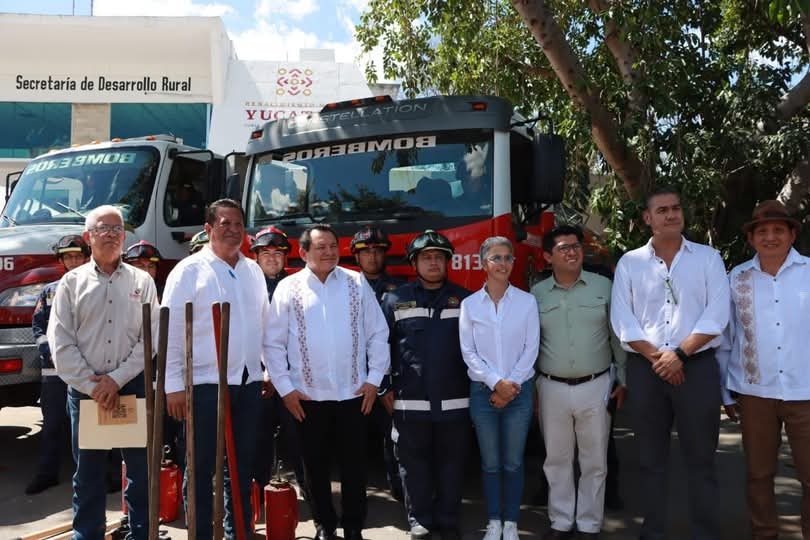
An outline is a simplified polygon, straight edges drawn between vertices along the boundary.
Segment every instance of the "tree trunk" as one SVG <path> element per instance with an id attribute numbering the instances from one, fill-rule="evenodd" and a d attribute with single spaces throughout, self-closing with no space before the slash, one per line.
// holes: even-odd
<path id="1" fill-rule="evenodd" d="M 591 134 L 595 144 L 607 162 L 622 180 L 626 191 L 632 197 L 638 196 L 642 182 L 643 167 L 637 155 L 618 136 L 619 126 L 611 114 L 599 100 L 598 95 L 591 87 L 582 66 L 552 14 L 546 7 L 544 0 L 511 0 L 513 6 L 524 20 L 549 61 L 554 71 L 575 105 L 589 113 L 591 124 Z"/>

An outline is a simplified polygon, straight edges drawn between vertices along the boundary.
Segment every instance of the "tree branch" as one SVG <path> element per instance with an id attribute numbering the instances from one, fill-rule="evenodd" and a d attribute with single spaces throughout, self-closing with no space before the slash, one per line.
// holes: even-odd
<path id="1" fill-rule="evenodd" d="M 783 119 L 788 119 L 806 107 L 810 100 L 810 69 L 804 77 L 782 97 L 777 107 L 777 111 Z M 805 36 L 805 45 L 808 53 L 810 53 L 810 16 L 802 14 L 801 19 Z"/>
<path id="2" fill-rule="evenodd" d="M 589 0 L 589 7 L 596 15 L 602 18 L 605 32 L 605 42 L 613 57 L 618 69 L 627 88 L 631 108 L 637 111 L 643 111 L 646 107 L 646 100 L 639 88 L 637 82 L 641 76 L 635 66 L 637 56 L 633 47 L 626 41 L 622 39 L 620 30 L 614 19 L 606 13 L 610 7 L 608 0 Z"/>
<path id="3" fill-rule="evenodd" d="M 592 91 L 582 66 L 551 12 L 546 8 L 544 0 L 511 0 L 512 5 L 524 20 L 549 61 L 554 71 L 577 108 L 583 109 L 589 113 L 593 140 L 607 162 L 622 180 L 626 191 L 632 197 L 637 196 L 642 182 L 642 165 L 638 157 L 618 136 L 619 126 L 610 113 L 599 100 L 598 93 Z"/>
<path id="4" fill-rule="evenodd" d="M 785 184 L 776 198 L 783 203 L 791 214 L 795 214 L 803 201 L 810 193 L 810 160 L 804 159 L 798 163 L 787 179 Z"/>

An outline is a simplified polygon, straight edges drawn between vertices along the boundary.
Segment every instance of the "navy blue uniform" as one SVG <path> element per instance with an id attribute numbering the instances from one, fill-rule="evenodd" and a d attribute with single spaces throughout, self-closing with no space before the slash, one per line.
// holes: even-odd
<path id="1" fill-rule="evenodd" d="M 68 434 L 69 418 L 67 414 L 67 386 L 56 374 L 46 336 L 52 301 L 59 281 L 56 281 L 47 285 L 39 295 L 32 320 L 32 330 L 38 349 L 42 378 L 40 402 L 43 418 L 42 436 L 38 469 L 36 476 L 41 478 L 58 479 L 60 457 L 68 443 Z"/>
<path id="2" fill-rule="evenodd" d="M 457 531 L 461 501 L 465 456 L 470 443 L 469 394 L 470 383 L 459 345 L 458 322 L 461 301 L 471 292 L 448 281 L 439 289 L 425 289 L 418 280 L 385 295 L 383 310 L 390 328 L 392 384 L 395 395 L 393 436 L 403 484 L 410 525 L 419 524 L 430 529 Z"/>
<path id="3" fill-rule="evenodd" d="M 383 437 L 383 456 L 386 468 L 386 474 L 392 496 L 396 499 L 402 501 L 404 496 L 399 471 L 399 465 L 396 459 L 394 445 L 391 435 L 392 425 L 392 418 L 378 399 L 374 404 L 370 417 L 372 423 Z M 404 279 L 383 273 L 378 279 L 367 279 L 374 292 L 378 302 L 382 303 L 384 295 L 395 290 L 406 282 Z M 378 390 L 378 395 L 382 396 L 390 390 L 391 384 L 391 375 L 386 375 L 383 379 Z"/>

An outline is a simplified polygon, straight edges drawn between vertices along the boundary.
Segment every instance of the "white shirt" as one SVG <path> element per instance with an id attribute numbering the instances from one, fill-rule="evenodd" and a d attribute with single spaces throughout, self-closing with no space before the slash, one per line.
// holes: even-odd
<path id="1" fill-rule="evenodd" d="M 728 389 L 742 394 L 782 400 L 810 400 L 810 371 L 807 360 L 810 349 L 810 258 L 801 255 L 792 248 L 776 277 L 762 271 L 758 256 L 734 268 L 729 275 L 732 294 L 732 318 L 717 355 L 721 370 L 721 379 Z M 723 397 L 726 404 L 734 402 L 730 397 Z"/>
<path id="2" fill-rule="evenodd" d="M 533 366 L 538 356 L 540 329 L 537 303 L 534 296 L 510 285 L 496 307 L 484 288 L 462 300 L 459 322 L 459 333 L 461 350 L 471 380 L 485 383 L 491 390 L 502 379 L 521 384 L 534 376 Z"/>
<path id="3" fill-rule="evenodd" d="M 156 313 L 157 303 L 156 289 L 152 278 L 144 271 L 120 262 L 113 274 L 105 274 L 93 260 L 65 274 L 57 286 L 49 321 L 47 335 L 57 374 L 66 384 L 89 396 L 97 384 L 89 380 L 90 376 L 108 374 L 120 388 L 140 374 L 144 368 L 142 303 L 152 304 L 152 336 L 157 337 Z"/>
<path id="4" fill-rule="evenodd" d="M 362 274 L 337 266 L 323 282 L 307 267 L 281 281 L 274 293 L 271 308 L 272 323 L 269 330 L 269 339 L 265 341 L 265 355 L 270 361 L 266 364 L 271 381 L 282 397 L 297 389 L 316 401 L 341 401 L 356 398 L 355 392 L 366 382 L 378 387 L 390 364 L 390 351 L 388 341 L 388 327 L 374 292 Z"/>
<path id="5" fill-rule="evenodd" d="M 720 335 L 727 325 L 729 316 L 729 287 L 723 262 L 718 252 L 710 247 L 684 239 L 669 269 L 663 259 L 656 255 L 651 240 L 646 245 L 625 254 L 618 262 L 613 284 L 611 306 L 611 324 L 626 351 L 635 352 L 627 343 L 635 341 L 648 341 L 659 350 L 675 350 L 690 334 L 702 334 L 718 336 L 704 346 L 699 351 L 717 347 L 721 340 Z"/>
<path id="6" fill-rule="evenodd" d="M 263 377 L 261 365 L 262 344 L 268 322 L 269 304 L 264 276 L 258 264 L 240 254 L 235 268 L 217 257 L 207 245 L 200 251 L 180 261 L 168 275 L 162 305 L 170 308 L 170 314 L 165 387 L 167 393 L 184 390 L 185 372 L 185 303 L 193 303 L 193 339 L 192 348 L 194 384 L 218 384 L 217 350 L 214 336 L 212 304 L 218 302 L 230 302 L 230 315 L 227 380 L 229 385 L 241 385 L 244 368 L 248 370 L 248 382 L 262 381 Z"/>

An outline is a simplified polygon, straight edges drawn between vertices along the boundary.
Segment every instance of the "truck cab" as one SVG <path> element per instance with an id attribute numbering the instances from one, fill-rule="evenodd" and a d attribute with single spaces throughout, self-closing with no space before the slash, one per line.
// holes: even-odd
<path id="1" fill-rule="evenodd" d="M 7 202 L 0 216 L 0 406 L 24 406 L 36 403 L 40 377 L 39 362 L 31 328 L 31 319 L 38 295 L 47 284 L 60 278 L 64 270 L 54 256 L 52 247 L 63 235 L 83 233 L 86 214 L 99 205 L 112 205 L 121 209 L 126 229 L 125 246 L 140 240 L 145 240 L 156 245 L 166 260 L 160 266 L 158 280 L 162 279 L 179 259 L 188 254 L 188 239 L 203 227 L 205 203 L 223 197 L 225 186 L 225 159 L 206 150 L 189 147 L 173 136 L 157 135 L 124 140 L 114 139 L 50 152 L 31 160 L 17 180 L 7 187 Z"/>

